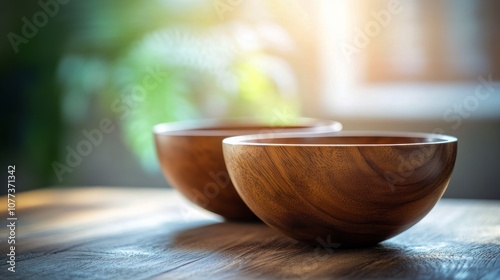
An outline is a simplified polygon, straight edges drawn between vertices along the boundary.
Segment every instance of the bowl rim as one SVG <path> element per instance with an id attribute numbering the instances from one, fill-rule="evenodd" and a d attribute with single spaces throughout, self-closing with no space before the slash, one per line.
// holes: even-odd
<path id="1" fill-rule="evenodd" d="M 158 136 L 162 135 L 169 136 L 223 136 L 228 137 L 240 135 L 272 135 L 286 133 L 295 133 L 298 135 L 312 133 L 328 133 L 341 131 L 343 127 L 340 122 L 331 120 L 323 119 L 300 117 L 294 118 L 288 123 L 281 125 L 272 125 L 264 120 L 256 118 L 220 118 L 200 119 L 160 123 L 153 126 L 153 133 Z M 255 128 L 262 125 L 262 129 L 256 130 Z M 243 129 L 246 125 L 250 129 Z M 295 126 L 306 126 L 299 128 Z M 236 129 L 226 129 L 233 127 Z"/>
<path id="2" fill-rule="evenodd" d="M 390 131 L 363 131 L 342 131 L 331 133 L 323 133 L 319 134 L 311 133 L 304 134 L 290 133 L 282 133 L 266 135 L 243 135 L 230 137 L 223 139 L 223 145 L 252 146 L 275 146 L 308 147 L 335 147 L 346 146 L 363 147 L 374 146 L 378 147 L 385 146 L 406 146 L 431 145 L 458 142 L 457 138 L 453 136 L 441 134 L 418 132 Z M 389 143 L 379 144 L 375 143 L 357 144 L 347 144 L 334 143 L 330 144 L 298 143 L 277 143 L 251 142 L 257 140 L 291 138 L 327 138 L 330 137 L 388 137 L 411 138 L 419 138 L 430 139 L 430 141 L 423 142 L 393 143 Z"/>

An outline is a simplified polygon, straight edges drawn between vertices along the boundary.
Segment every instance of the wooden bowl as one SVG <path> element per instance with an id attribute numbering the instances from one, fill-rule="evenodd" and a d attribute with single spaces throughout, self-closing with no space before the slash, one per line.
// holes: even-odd
<path id="1" fill-rule="evenodd" d="M 155 144 L 162 171 L 169 183 L 183 194 L 188 199 L 205 209 L 231 220 L 258 220 L 244 203 L 236 192 L 227 172 L 222 151 L 222 139 L 231 136 L 249 134 L 270 134 L 287 132 L 291 131 L 299 133 L 315 133 L 340 131 L 342 127 L 338 122 L 301 118 L 296 120 L 293 125 L 281 126 L 272 126 L 252 120 L 208 120 L 158 124 L 154 128 Z"/>
<path id="2" fill-rule="evenodd" d="M 401 233 L 422 219 L 433 207 L 445 191 L 450 179 L 457 153 L 457 139 L 450 136 L 416 133 L 342 132 L 334 136 L 322 135 L 308 137 L 291 135 L 273 137 L 259 136 L 230 137 L 223 141 L 223 149 L 228 171 L 237 191 L 248 206 L 259 218 L 270 226 L 297 240 L 326 247 L 359 247 L 373 245 Z"/>

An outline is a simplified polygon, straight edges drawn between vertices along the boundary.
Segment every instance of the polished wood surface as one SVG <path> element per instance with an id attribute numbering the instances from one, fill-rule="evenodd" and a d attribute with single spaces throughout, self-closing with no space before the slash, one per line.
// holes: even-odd
<path id="1" fill-rule="evenodd" d="M 160 124 L 155 127 L 155 140 L 157 153 L 163 173 L 172 186 L 179 190 L 182 194 L 194 203 L 203 208 L 229 219 L 238 220 L 257 220 L 257 218 L 241 199 L 234 188 L 227 171 L 222 150 L 222 141 L 225 137 L 248 134 L 274 133 L 291 131 L 300 132 L 334 132 L 339 130 L 343 127 L 337 122 L 304 118 L 300 118 L 287 125 L 274 126 L 253 120 L 243 119 L 230 121 L 216 120 L 179 122 Z"/>
<path id="2" fill-rule="evenodd" d="M 229 219 L 254 220 L 258 219 L 251 211 L 241 199 L 237 193 L 228 175 L 223 156 L 221 143 L 225 136 L 189 136 L 167 135 L 157 135 L 155 138 L 158 157 L 163 173 L 171 185 L 177 189 L 187 198 L 199 206 Z"/>
<path id="3" fill-rule="evenodd" d="M 17 252 L 16 273 L 9 272 L 5 261 L 0 262 L 0 279 L 241 279 L 330 279 L 334 278 L 451 279 L 500 279 L 500 201 L 457 200 L 444 199 L 419 223 L 407 231 L 374 247 L 359 249 L 339 249 L 332 246 L 312 247 L 298 242 L 274 230 L 262 223 L 237 223 L 223 222 L 215 215 L 195 207 L 175 191 L 163 189 L 125 188 L 78 188 L 74 189 L 50 189 L 17 194 Z M 0 229 L 0 252 L 5 260 L 7 228 L 3 225 Z M 0 214 L 5 222 L 6 207 L 2 207 Z"/>
<path id="4" fill-rule="evenodd" d="M 388 136 L 360 136 L 344 132 L 336 136 L 279 138 L 257 137 L 253 136 L 224 139 L 224 153 L 230 176 L 239 194 L 252 211 L 265 223 L 297 240 L 320 245 L 326 242 L 345 247 L 370 246 L 400 233 L 413 225 L 428 213 L 446 190 L 455 162 L 457 150 L 456 138 L 436 137 L 430 134 L 418 134 L 404 138 L 405 133 Z"/>

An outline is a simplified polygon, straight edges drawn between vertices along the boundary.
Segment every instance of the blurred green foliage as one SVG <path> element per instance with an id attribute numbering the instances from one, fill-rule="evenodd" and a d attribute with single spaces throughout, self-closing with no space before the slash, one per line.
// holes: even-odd
<path id="1" fill-rule="evenodd" d="M 159 8 L 157 3 L 128 3 L 136 13 L 131 12 L 122 6 L 116 7 L 108 12 L 104 12 L 102 7 L 96 10 L 94 22 L 108 21 L 110 16 L 120 23 L 104 24 L 109 28 L 122 25 L 126 28 L 106 31 L 117 38 L 126 38 L 128 33 L 134 34 L 128 27 L 139 14 L 149 14 L 144 18 L 157 19 L 163 24 L 150 24 L 140 37 L 132 36 L 128 42 L 118 48 L 120 56 L 106 57 L 100 50 L 89 55 L 84 52 L 77 53 L 81 63 L 72 65 L 74 69 L 63 69 L 61 77 L 61 81 L 70 94 L 80 97 L 91 91 L 99 93 L 103 110 L 117 114 L 122 123 L 125 142 L 138 155 L 144 167 L 151 169 L 156 166 L 151 130 L 153 125 L 163 122 L 209 117 L 229 117 L 250 116 L 270 120 L 283 111 L 292 116 L 298 115 L 297 89 L 290 85 L 287 93 L 278 87 L 280 77 L 274 77 L 264 68 L 276 64 L 283 66 L 279 69 L 281 75 L 293 76 L 293 72 L 286 66 L 286 62 L 278 57 L 267 54 L 264 48 L 273 48 L 259 38 L 256 30 L 252 29 L 251 24 L 235 18 L 224 21 L 214 18 L 214 6 L 207 6 L 207 2 L 194 1 L 179 8 L 179 1 L 164 2 Z M 169 20 L 160 16 L 178 8 L 190 12 L 183 18 L 175 17 Z M 159 72 L 159 81 L 151 88 L 147 89 L 144 79 L 153 72 Z M 76 105 L 82 102 L 68 103 L 67 111 L 76 114 L 78 110 Z M 73 76 L 90 77 L 86 84 L 81 83 L 82 79 L 74 79 Z M 247 36 L 249 42 L 236 40 L 238 35 Z M 143 11 L 151 6 L 150 14 Z M 81 93 L 70 93 L 76 89 Z M 118 8 L 126 11 L 117 12 Z"/>
<path id="2" fill-rule="evenodd" d="M 19 65 L 19 60 L 24 58 L 26 67 L 40 67 L 33 73 L 44 76 L 31 83 L 33 93 L 24 95 L 30 99 L 33 116 L 27 116 L 37 140 L 25 143 L 33 153 L 32 158 L 37 161 L 36 166 L 50 167 L 50 162 L 58 158 L 64 126 L 71 126 L 81 123 L 92 113 L 97 113 L 93 108 L 97 102 L 99 115 L 112 117 L 120 126 L 124 141 L 138 157 L 145 168 L 149 170 L 156 168 L 152 137 L 152 125 L 162 122 L 211 117 L 233 117 L 250 116 L 276 123 L 298 115 L 299 111 L 295 73 L 281 54 L 288 54 L 294 46 L 286 31 L 272 23 L 272 11 L 258 20 L 250 20 L 241 14 L 239 6 L 223 6 L 222 14 L 219 1 L 176 1 L 172 0 L 134 1 L 89 0 L 85 1 L 72 1 L 59 7 L 59 11 L 27 45 L 20 45 L 20 54 L 13 57 L 10 65 Z M 12 12 L 5 20 L 11 30 L 20 30 L 23 16 L 29 17 L 40 8 L 34 3 L 27 5 L 11 2 L 5 8 Z M 275 37 L 264 34 L 262 30 L 273 30 Z M 41 168 L 39 174 L 53 174 L 45 168 Z M 44 185 L 53 182 L 48 178 L 39 181 Z M 282 38 L 280 44 L 276 44 L 276 38 Z M 260 7 L 265 8 L 266 3 L 259 3 Z M 12 51 L 7 47 L 2 53 Z"/>

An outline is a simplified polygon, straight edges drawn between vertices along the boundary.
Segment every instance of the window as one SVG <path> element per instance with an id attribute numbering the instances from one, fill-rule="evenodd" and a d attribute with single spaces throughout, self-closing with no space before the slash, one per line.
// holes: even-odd
<path id="1" fill-rule="evenodd" d="M 322 0 L 322 20 L 320 24 L 322 48 L 325 59 L 323 69 L 325 74 L 322 105 L 325 112 L 343 115 L 421 118 L 426 117 L 442 117 L 445 112 L 456 104 L 461 104 L 472 111 L 478 117 L 500 115 L 500 51 L 500 19 L 495 12 L 500 10 L 500 1 L 454 1 L 450 0 L 432 1 L 378 0 L 374 1 L 330 1 Z"/>

